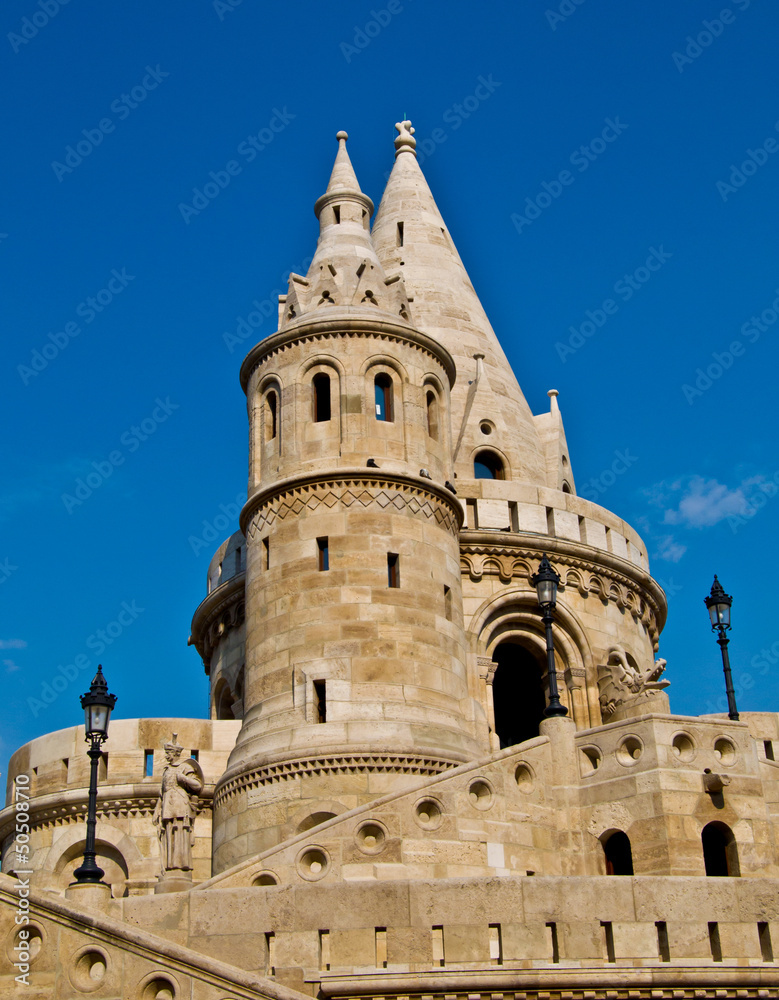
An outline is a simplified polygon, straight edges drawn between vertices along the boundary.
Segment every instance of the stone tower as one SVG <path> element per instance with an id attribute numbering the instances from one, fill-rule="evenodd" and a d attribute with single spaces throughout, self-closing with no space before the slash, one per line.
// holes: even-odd
<path id="1" fill-rule="evenodd" d="M 550 391 L 550 411 L 534 417 L 475 292 L 417 161 L 413 128 L 406 121 L 396 126 L 395 162 L 371 232 L 372 201 L 361 191 L 341 133 L 328 188 L 314 205 L 321 232 L 307 275 L 292 274 L 279 306 L 279 329 L 250 350 L 240 370 L 251 424 L 248 495 L 239 532 L 223 549 L 220 566 L 245 549 L 245 573 L 221 599 L 232 603 L 236 627 L 215 642 L 214 705 L 228 697 L 242 730 L 214 798 L 214 869 L 221 871 L 374 796 L 539 734 L 549 690 L 544 635 L 531 578 L 546 551 L 562 576 L 557 612 L 556 673 L 563 704 L 579 730 L 647 707 L 668 708 L 654 655 L 665 614 L 664 594 L 649 576 L 644 544 L 631 527 L 593 503 L 578 499 L 556 391 Z"/>
<path id="2" fill-rule="evenodd" d="M 417 327 L 400 265 L 384 270 L 370 235 L 371 200 L 361 192 L 346 149 L 347 134 L 340 131 L 338 152 L 327 189 L 314 205 L 321 233 L 307 276 L 291 275 L 288 295 L 280 303 L 278 331 L 250 351 L 240 371 L 250 419 L 249 497 L 240 519 L 246 536 L 246 653 L 241 734 L 216 793 L 214 819 L 215 866 L 218 871 L 278 841 L 280 829 L 295 830 L 347 806 L 405 783 L 410 776 L 436 773 L 471 758 L 486 746 L 486 732 L 479 732 L 478 691 L 467 675 L 458 539 L 463 513 L 453 490 L 452 394 L 456 365 L 444 344 Z M 290 774 L 291 797 L 280 814 L 275 774 Z M 368 787 L 355 794 L 354 772 L 371 775 Z"/>
<path id="3" fill-rule="evenodd" d="M 638 533 L 613 513 L 578 496 L 556 390 L 549 390 L 549 411 L 533 415 L 482 308 L 420 168 L 410 122 L 396 125 L 395 162 L 371 232 L 372 201 L 360 191 L 341 132 L 330 182 L 315 206 L 321 232 L 307 275 L 293 274 L 279 305 L 278 330 L 252 348 L 240 369 L 250 427 L 248 494 L 238 530 L 217 549 L 208 570 L 208 593 L 194 614 L 191 638 L 211 679 L 211 719 L 115 719 L 103 749 L 94 848 L 107 884 L 69 885 L 84 849 L 88 775 L 83 726 L 45 735 L 17 750 L 10 762 L 8 805 L 1 813 L 0 941 L 28 972 L 34 996 L 297 1000 L 404 1000 L 779 996 L 779 714 L 768 712 L 694 718 L 671 715 L 657 647 L 667 608 Z M 165 781 L 163 750 L 173 731 L 202 784 L 191 831 L 191 865 L 166 881 L 154 815 Z M 533 578 L 545 554 L 560 577 L 550 659 Z M 0 996 L 16 995 L 8 963 L 0 968 Z M 555 686 L 566 714 L 549 710 Z"/>

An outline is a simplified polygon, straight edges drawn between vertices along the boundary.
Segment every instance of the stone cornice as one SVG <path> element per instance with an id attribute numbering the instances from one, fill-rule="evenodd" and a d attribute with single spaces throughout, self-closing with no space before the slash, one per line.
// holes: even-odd
<path id="1" fill-rule="evenodd" d="M 649 624 L 651 631 L 659 634 L 665 623 L 667 612 L 666 598 L 662 589 L 647 572 L 625 559 L 585 543 L 529 533 L 498 533 L 490 531 L 466 530 L 460 532 L 461 561 L 465 570 L 475 580 L 486 574 L 497 574 L 504 583 L 514 578 L 528 579 L 537 568 L 537 563 L 544 552 L 548 554 L 561 574 L 561 587 L 576 587 L 581 594 L 594 593 L 605 600 L 612 600 Z"/>
<path id="2" fill-rule="evenodd" d="M 313 756 L 288 758 L 247 768 L 245 762 L 241 762 L 225 774 L 220 780 L 214 795 L 215 806 L 236 794 L 248 789 L 308 775 L 317 775 L 325 773 L 370 773 L 385 772 L 415 775 L 437 775 L 461 764 L 462 760 L 447 758 L 437 754 L 431 755 L 409 753 L 341 752 L 336 748 L 333 753 L 324 753 Z"/>
<path id="3" fill-rule="evenodd" d="M 454 496 L 446 489 L 429 480 L 399 473 L 383 473 L 377 470 L 375 475 L 365 468 L 347 469 L 332 472 L 309 473 L 287 478 L 255 493 L 249 497 L 241 513 L 240 520 L 241 529 L 248 539 L 252 528 L 256 532 L 255 515 L 264 508 L 271 510 L 276 500 L 281 501 L 295 514 L 294 505 L 313 507 L 321 503 L 331 507 L 348 493 L 352 500 L 367 506 L 375 504 L 382 510 L 392 506 L 399 510 L 405 507 L 429 517 L 434 516 L 441 522 L 436 510 L 443 512 L 448 528 L 456 534 L 463 521 L 462 508 Z M 394 497 L 387 491 L 394 491 Z"/>
<path id="4" fill-rule="evenodd" d="M 771 997 L 779 983 L 779 972 L 772 968 L 727 967 L 678 966 L 656 963 L 641 968 L 618 966 L 619 979 L 615 978 L 615 970 L 582 962 L 578 967 L 540 969 L 509 962 L 495 969 L 416 971 L 412 973 L 372 972 L 346 975 L 324 972 L 307 979 L 319 983 L 318 996 L 328 999 L 349 1000 L 402 997 L 406 1000 L 450 1000 L 461 997 L 470 1000 L 571 1000 L 582 997 L 592 1000 L 627 997 L 643 1000 L 666 998 L 706 998 L 733 996 L 748 998 Z"/>
<path id="5" fill-rule="evenodd" d="M 294 344 L 331 338 L 356 337 L 367 337 L 398 341 L 415 347 L 434 359 L 444 370 L 452 387 L 455 383 L 456 369 L 454 360 L 446 349 L 436 340 L 407 323 L 395 320 L 387 314 L 377 317 L 366 315 L 355 315 L 355 310 L 329 307 L 326 316 L 313 318 L 308 314 L 261 341 L 250 350 L 242 364 L 240 374 L 242 389 L 246 392 L 251 375 L 264 360 Z"/>
<path id="6" fill-rule="evenodd" d="M 204 662 L 210 658 L 210 650 L 207 650 L 207 633 L 210 628 L 226 610 L 231 609 L 245 599 L 245 571 L 237 574 L 217 587 L 203 600 L 194 613 L 191 626 L 191 642 L 196 648 Z M 205 671 L 208 672 L 208 664 Z"/>

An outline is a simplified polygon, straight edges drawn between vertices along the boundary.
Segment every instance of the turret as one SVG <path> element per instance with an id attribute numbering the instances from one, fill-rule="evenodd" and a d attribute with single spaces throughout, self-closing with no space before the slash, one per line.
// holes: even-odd
<path id="1" fill-rule="evenodd" d="M 321 235 L 307 276 L 292 275 L 278 331 L 251 349 L 240 371 L 251 421 L 249 496 L 240 520 L 247 542 L 246 587 L 246 654 L 243 727 L 227 771 L 216 790 L 214 821 L 215 871 L 252 855 L 286 835 L 408 781 L 411 775 L 435 773 L 471 758 L 486 747 L 486 731 L 477 736 L 478 707 L 467 682 L 458 539 L 463 514 L 452 484 L 451 392 L 456 368 L 447 348 L 416 327 L 401 273 L 386 272 L 374 251 L 368 227 L 371 202 L 361 192 L 346 150 L 346 133 L 338 133 L 339 147 L 328 190 L 316 203 Z"/>

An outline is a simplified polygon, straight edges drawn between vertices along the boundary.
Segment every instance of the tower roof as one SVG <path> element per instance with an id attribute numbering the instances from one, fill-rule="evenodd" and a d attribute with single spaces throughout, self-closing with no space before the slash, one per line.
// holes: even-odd
<path id="1" fill-rule="evenodd" d="M 399 270 L 404 276 L 409 297 L 413 303 L 415 324 L 443 344 L 457 362 L 458 376 L 452 395 L 452 428 L 455 441 L 460 441 L 454 463 L 460 478 L 473 478 L 472 456 L 475 448 L 488 444 L 504 454 L 509 461 L 511 478 L 546 484 L 542 450 L 530 409 L 480 302 L 419 165 L 410 121 L 396 123 L 395 162 L 373 226 L 373 242 L 379 259 L 388 273 Z M 479 431 L 480 418 L 490 417 L 496 428 L 488 442 Z M 477 366 L 478 355 L 483 356 L 483 363 Z"/>
<path id="2" fill-rule="evenodd" d="M 316 202 L 314 209 L 320 224 L 320 232 L 315 253 L 306 277 L 291 275 L 281 325 L 313 313 L 321 307 L 357 307 L 388 312 L 405 322 L 409 319 L 408 304 L 402 281 L 389 281 L 375 251 L 370 233 L 370 220 L 374 207 L 370 198 L 362 192 L 346 148 L 347 133 L 341 130 L 337 133 L 338 149 L 326 191 Z"/>

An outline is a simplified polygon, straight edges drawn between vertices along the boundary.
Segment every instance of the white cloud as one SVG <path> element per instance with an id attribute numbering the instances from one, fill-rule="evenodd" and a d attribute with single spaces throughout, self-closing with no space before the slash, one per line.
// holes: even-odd
<path id="1" fill-rule="evenodd" d="M 687 527 L 700 528 L 713 526 L 731 516 L 743 515 L 747 509 L 747 500 L 743 487 L 752 485 L 755 480 L 747 480 L 734 490 L 714 479 L 705 479 L 700 476 L 694 476 L 687 484 L 678 503 L 678 507 L 665 510 L 664 523 L 682 525 Z"/>
<path id="2" fill-rule="evenodd" d="M 658 554 L 659 558 L 675 563 L 678 563 L 687 550 L 687 547 L 675 541 L 672 535 L 666 535 L 657 538 Z"/>
<path id="3" fill-rule="evenodd" d="M 28 643 L 22 639 L 0 639 L 0 649 L 22 649 L 27 647 Z"/>

